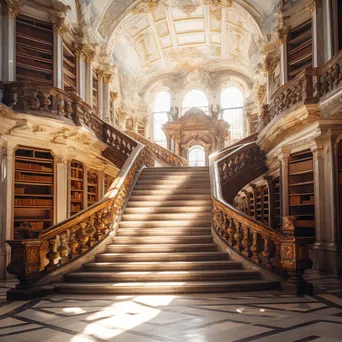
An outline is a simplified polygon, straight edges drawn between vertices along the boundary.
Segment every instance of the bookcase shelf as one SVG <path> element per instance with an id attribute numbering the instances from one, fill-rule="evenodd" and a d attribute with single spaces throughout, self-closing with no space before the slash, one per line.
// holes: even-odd
<path id="1" fill-rule="evenodd" d="M 20 231 L 23 230 L 27 231 L 38 232 L 51 226 L 54 224 L 54 184 L 55 180 L 54 175 L 54 157 L 50 150 L 38 149 L 29 147 L 19 146 L 15 152 L 14 179 L 14 236 L 15 239 L 20 237 Z"/>
<path id="2" fill-rule="evenodd" d="M 77 72 L 76 65 L 76 57 L 73 51 L 65 44 L 63 44 L 63 77 L 64 89 L 69 88 L 76 89 L 77 86 L 76 81 L 76 76 Z"/>
<path id="3" fill-rule="evenodd" d="M 91 170 L 89 170 L 87 176 L 87 198 L 88 206 L 90 206 L 97 202 L 98 202 L 99 197 L 98 194 L 98 188 L 99 180 L 98 175 L 95 171 Z"/>
<path id="4" fill-rule="evenodd" d="M 337 173 L 336 185 L 337 189 L 338 199 L 338 203 L 337 207 L 338 213 L 338 223 L 340 231 L 342 231 L 342 181 L 342 141 L 340 141 L 338 146 L 337 161 L 336 166 L 338 170 Z"/>
<path id="5" fill-rule="evenodd" d="M 296 234 L 299 236 L 315 236 L 315 229 L 314 186 L 313 159 L 312 152 L 309 150 L 305 150 L 291 155 L 289 161 L 289 214 L 296 217 Z"/>
<path id="6" fill-rule="evenodd" d="M 51 23 L 44 22 L 25 16 L 17 16 L 16 21 L 16 74 L 18 80 L 23 79 L 29 80 L 51 85 L 53 84 L 53 32 Z"/>
<path id="7" fill-rule="evenodd" d="M 70 214 L 73 215 L 84 209 L 84 194 L 83 196 L 84 189 L 84 168 L 82 163 L 76 160 L 72 160 L 70 170 L 71 168 L 70 179 Z"/>
<path id="8" fill-rule="evenodd" d="M 288 34 L 287 47 L 288 77 L 290 81 L 292 79 L 303 70 L 307 68 L 312 67 L 312 57 L 313 53 L 312 44 L 312 28 L 311 19 L 292 29 Z"/>

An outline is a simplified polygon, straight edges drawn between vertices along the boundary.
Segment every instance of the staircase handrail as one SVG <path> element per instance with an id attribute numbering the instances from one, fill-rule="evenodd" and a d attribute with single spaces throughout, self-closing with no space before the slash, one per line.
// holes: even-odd
<path id="1" fill-rule="evenodd" d="M 188 161 L 180 156 L 176 154 L 154 142 L 131 130 L 126 130 L 126 134 L 146 146 L 147 151 L 151 153 L 155 159 L 159 160 L 162 163 L 169 166 L 179 166 L 181 167 L 188 166 Z"/>
<path id="2" fill-rule="evenodd" d="M 295 217 L 285 217 L 283 227 L 280 232 L 262 223 L 242 212 L 229 203 L 224 198 L 222 188 L 222 181 L 223 181 L 221 165 L 237 158 L 242 154 L 248 154 L 249 150 L 253 152 L 257 144 L 253 142 L 238 146 L 234 150 L 229 150 L 225 156 L 218 160 L 212 161 L 210 165 L 211 191 L 213 203 L 213 228 L 216 233 L 223 241 L 228 246 L 253 263 L 268 270 L 275 271 L 286 271 L 289 275 L 289 281 L 282 283 L 283 287 L 294 293 L 304 293 L 312 291 L 312 286 L 303 280 L 302 275 L 306 269 L 311 267 L 308 254 L 308 245 L 313 239 L 299 238 L 295 237 Z M 236 175 L 228 173 L 228 178 Z"/>

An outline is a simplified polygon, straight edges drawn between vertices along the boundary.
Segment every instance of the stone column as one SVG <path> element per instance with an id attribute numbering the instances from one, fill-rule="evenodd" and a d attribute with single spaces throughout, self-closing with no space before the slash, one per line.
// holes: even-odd
<path id="1" fill-rule="evenodd" d="M 211 153 L 213 153 L 217 151 L 217 141 L 216 132 L 211 132 Z"/>
<path id="2" fill-rule="evenodd" d="M 171 134 L 164 134 L 166 135 L 167 145 L 167 149 L 171 151 Z"/>
<path id="3" fill-rule="evenodd" d="M 325 63 L 331 59 L 334 54 L 334 49 L 333 22 L 332 17 L 333 19 L 333 12 L 332 5 L 330 1 L 331 0 L 322 0 L 323 4 L 323 17 L 324 39 L 325 43 L 324 50 L 324 59 Z"/>
<path id="4" fill-rule="evenodd" d="M 285 216 L 289 216 L 289 200 L 288 196 L 289 194 L 288 187 L 289 189 L 288 182 L 289 167 L 288 165 L 289 159 L 289 155 L 288 151 L 283 151 L 279 157 L 280 167 L 281 197 L 281 213 L 283 217 Z"/>
<path id="5" fill-rule="evenodd" d="M 14 171 L 13 172 L 14 164 L 14 147 L 10 147 L 1 147 L 0 152 L 0 199 L 1 197 L 0 206 L 0 277 L 4 279 L 8 278 L 8 274 L 6 271 L 6 267 L 11 259 L 11 249 L 4 241 L 13 239 L 13 225 L 12 221 L 13 213 L 13 189 L 14 177 L 13 179 Z"/>
<path id="6" fill-rule="evenodd" d="M 87 58 L 85 62 L 85 100 L 92 108 L 93 106 L 93 80 L 92 69 L 91 60 L 90 60 Z"/>
<path id="7" fill-rule="evenodd" d="M 181 136 L 177 135 L 172 136 L 174 137 L 175 150 L 175 154 L 180 155 L 180 137 Z"/>
<path id="8" fill-rule="evenodd" d="M 81 51 L 82 50 L 76 50 L 76 63 L 77 77 L 76 75 L 77 81 L 77 91 L 82 100 L 86 101 L 86 66 L 85 57 Z"/>
<path id="9" fill-rule="evenodd" d="M 99 200 L 102 200 L 105 194 L 105 173 L 102 171 L 97 173 L 98 175 L 98 192 Z"/>
<path id="10" fill-rule="evenodd" d="M 311 12 L 312 18 L 312 30 L 313 52 L 313 67 L 318 67 L 323 65 L 325 60 L 324 55 L 325 45 L 326 31 L 326 27 L 324 27 L 324 13 L 322 4 L 323 0 L 313 0 L 308 2 L 307 6 Z"/>
<path id="11" fill-rule="evenodd" d="M 313 248 L 314 252 L 313 256 L 314 268 L 320 271 L 337 273 L 342 270 L 339 264 L 339 249 L 337 245 L 337 226 L 336 219 L 337 211 L 335 191 L 336 182 L 335 184 L 336 177 L 334 163 L 334 149 L 331 134 L 328 133 L 316 139 L 315 145 L 312 149 L 313 154 L 314 172 L 315 211 L 316 241 Z"/>
<path id="12" fill-rule="evenodd" d="M 107 74 L 103 76 L 102 95 L 102 116 L 104 121 L 110 124 L 112 120 L 111 116 L 110 99 L 110 91 L 109 86 L 111 79 L 111 75 Z"/>
<path id="13" fill-rule="evenodd" d="M 69 198 L 69 186 L 68 175 L 69 171 L 68 169 L 69 161 L 63 156 L 55 156 L 56 166 L 56 172 L 55 183 L 57 184 L 56 191 L 56 224 L 68 218 L 68 203 L 70 202 Z"/>
<path id="14" fill-rule="evenodd" d="M 97 113 L 100 118 L 103 119 L 104 113 L 104 73 L 99 71 L 98 74 L 98 97 L 97 101 L 98 103 L 97 107 L 98 111 Z M 109 109 L 109 106 L 108 107 Z"/>
<path id="15" fill-rule="evenodd" d="M 54 80 L 53 86 L 62 89 L 64 88 L 63 81 L 64 77 L 63 70 L 63 43 L 62 36 L 66 30 L 64 23 L 64 18 L 60 17 L 56 17 L 52 16 L 51 19 L 53 26 L 54 30 L 53 39 L 53 47 L 54 67 L 53 65 L 54 71 Z"/>
<path id="16" fill-rule="evenodd" d="M 7 3 L 7 12 L 2 18 L 2 47 L 1 45 L 2 53 L 2 81 L 16 81 L 16 23 L 16 18 L 19 13 L 21 9 L 21 0 L 9 0 Z M 4 9 L 5 5 L 1 5 Z"/>
<path id="17" fill-rule="evenodd" d="M 280 84 L 281 86 L 285 84 L 288 80 L 287 56 L 287 42 L 288 28 L 285 28 L 278 30 L 280 49 L 281 54 L 280 55 Z"/>

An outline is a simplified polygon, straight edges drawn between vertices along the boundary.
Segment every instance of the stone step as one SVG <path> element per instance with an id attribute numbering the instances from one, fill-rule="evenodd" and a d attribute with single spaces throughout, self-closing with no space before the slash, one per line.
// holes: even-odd
<path id="1" fill-rule="evenodd" d="M 144 167 L 143 172 L 156 172 L 160 171 L 165 172 L 172 172 L 182 171 L 203 172 L 209 172 L 209 167 L 154 167 L 150 168 L 145 168 Z"/>
<path id="2" fill-rule="evenodd" d="M 202 219 L 210 221 L 212 216 L 211 212 L 205 211 L 207 212 L 180 213 L 160 213 L 154 214 L 150 213 L 132 214 L 123 214 L 121 223 L 122 222 L 131 221 L 159 221 L 159 220 L 163 221 L 168 220 L 168 221 L 191 220 L 200 220 Z"/>
<path id="3" fill-rule="evenodd" d="M 116 244 L 107 246 L 107 253 L 143 253 L 164 252 L 183 252 L 206 251 L 217 251 L 217 245 L 213 243 L 189 244 L 175 244 L 177 243 L 171 244 L 166 243 L 164 244 L 139 244 L 135 245 L 131 244 Z"/>
<path id="4" fill-rule="evenodd" d="M 160 220 L 156 221 L 122 221 L 119 223 L 119 227 L 122 228 L 158 228 L 162 229 L 170 227 L 175 227 L 179 228 L 188 227 L 204 227 L 206 228 L 211 227 L 211 220 L 205 219 L 195 220 L 197 219 L 194 219 L 190 220 L 184 220 L 162 221 Z"/>
<path id="5" fill-rule="evenodd" d="M 189 227 L 187 228 L 173 228 L 171 232 L 167 229 L 153 228 L 146 229 L 144 228 L 118 228 L 116 236 L 167 236 L 165 237 L 174 236 L 188 236 L 193 235 L 197 236 L 202 235 L 211 235 L 211 228 L 203 228 Z"/>
<path id="6" fill-rule="evenodd" d="M 134 207 L 126 207 L 124 213 L 125 214 L 157 214 L 188 213 L 211 213 L 212 211 L 212 207 L 209 203 L 208 205 L 196 206 L 183 206 L 177 207 L 179 206 L 169 207 L 147 207 L 140 205 L 142 206 Z"/>
<path id="7" fill-rule="evenodd" d="M 214 260 L 210 261 L 184 261 L 162 262 L 157 261 L 151 262 L 95 262 L 84 264 L 83 267 L 84 270 L 96 271 L 97 270 L 102 272 L 129 271 L 180 271 L 203 270 L 212 270 L 235 269 L 241 269 L 242 267 L 241 263 L 236 261 L 228 260 Z"/>
<path id="8" fill-rule="evenodd" d="M 147 184 L 137 184 L 134 188 L 134 190 L 158 190 L 175 191 L 182 190 L 182 191 L 190 189 L 190 190 L 203 189 L 210 189 L 210 184 L 209 184 L 205 182 L 200 182 L 202 183 L 178 184 L 151 184 L 153 183 Z"/>
<path id="9" fill-rule="evenodd" d="M 190 200 L 203 200 L 207 201 L 211 200 L 211 196 L 210 193 L 203 195 L 205 194 L 167 194 L 163 193 L 165 194 L 144 195 L 139 194 L 135 195 L 131 194 L 129 201 L 135 202 L 138 201 L 152 202 L 154 201 L 167 202 L 181 200 L 179 201 Z"/>
<path id="10" fill-rule="evenodd" d="M 185 178 L 184 176 L 184 179 L 179 178 L 175 179 L 171 179 L 167 178 L 163 179 L 156 178 L 151 176 L 151 178 L 148 178 L 140 177 L 137 183 L 137 185 L 176 185 L 187 184 L 185 185 L 195 184 L 193 185 L 205 183 L 210 185 L 210 181 L 208 177 L 208 179 L 198 178 Z"/>
<path id="11" fill-rule="evenodd" d="M 272 282 L 264 280 L 235 280 L 233 281 L 195 281 L 185 282 L 181 281 L 167 282 L 137 282 L 117 283 L 113 282 L 107 283 L 57 283 L 53 284 L 57 292 L 62 293 L 91 294 L 160 294 L 191 293 L 216 293 L 265 290 L 277 288 L 279 286 L 278 282 Z"/>
<path id="12" fill-rule="evenodd" d="M 183 196 L 186 195 L 190 195 L 192 194 L 201 196 L 210 195 L 210 188 L 200 188 L 198 189 L 165 189 L 149 190 L 147 189 L 143 190 L 135 189 L 132 191 L 132 196 L 139 196 L 148 195 L 146 196 L 155 195 L 161 195 L 165 197 L 166 196 L 179 195 Z"/>
<path id="13" fill-rule="evenodd" d="M 213 239 L 212 235 L 201 235 L 199 236 L 140 236 L 142 237 L 137 236 L 131 237 L 133 236 L 116 236 L 113 238 L 114 244 L 132 244 L 130 245 L 139 244 L 192 244 L 190 243 L 197 244 L 203 244 L 212 243 Z"/>
<path id="14" fill-rule="evenodd" d="M 161 201 L 132 201 L 132 197 L 131 197 L 125 209 L 130 208 L 140 207 L 147 208 L 155 208 L 174 207 L 179 208 L 186 207 L 190 207 L 194 208 L 204 206 L 208 206 L 212 207 L 212 201 L 211 199 L 205 200 L 179 200 L 173 201 L 169 200 Z"/>
<path id="15" fill-rule="evenodd" d="M 128 262 L 141 261 L 139 262 L 145 261 L 149 262 L 156 261 L 198 261 L 221 260 L 228 260 L 228 254 L 223 252 L 177 252 L 175 253 L 104 253 L 96 255 L 96 262 L 113 262 L 128 261 Z"/>
<path id="16" fill-rule="evenodd" d="M 151 272 L 147 271 L 125 272 L 112 273 L 110 272 L 96 272 L 92 271 L 82 272 L 76 272 L 70 273 L 65 276 L 65 281 L 70 282 L 90 282 L 94 283 L 103 282 L 141 282 L 139 281 L 148 282 L 171 282 L 175 280 L 180 281 L 203 281 L 208 280 L 219 281 L 230 280 L 228 281 L 237 280 L 244 280 L 249 279 L 251 280 L 258 279 L 260 275 L 258 271 L 239 269 L 237 270 L 212 270 L 190 271 L 169 271 Z"/>

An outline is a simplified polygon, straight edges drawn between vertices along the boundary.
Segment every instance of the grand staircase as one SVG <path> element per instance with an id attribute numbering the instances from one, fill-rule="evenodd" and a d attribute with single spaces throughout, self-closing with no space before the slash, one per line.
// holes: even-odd
<path id="1" fill-rule="evenodd" d="M 227 292 L 234 291 L 264 290 L 277 286 L 276 282 L 263 279 L 258 270 L 245 270 L 240 262 L 229 260 L 228 254 L 219 250 L 213 239 L 211 231 L 212 212 L 209 171 L 207 167 L 164 167 L 144 169 L 131 195 L 113 242 L 105 253 L 96 255 L 95 261 L 84 264 L 82 270 L 66 274 L 62 283 L 55 284 L 56 290 L 65 293 L 153 294 L 162 293 Z"/>

